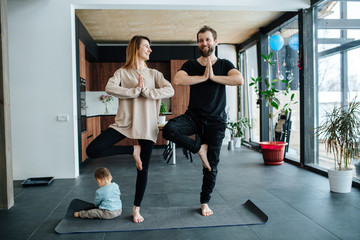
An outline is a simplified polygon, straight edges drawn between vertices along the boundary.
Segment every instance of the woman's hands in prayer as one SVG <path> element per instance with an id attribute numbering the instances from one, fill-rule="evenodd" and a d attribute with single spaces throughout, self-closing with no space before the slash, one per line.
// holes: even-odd
<path id="1" fill-rule="evenodd" d="M 143 78 L 141 74 L 139 74 L 139 78 L 137 87 L 144 88 L 144 82 Z"/>

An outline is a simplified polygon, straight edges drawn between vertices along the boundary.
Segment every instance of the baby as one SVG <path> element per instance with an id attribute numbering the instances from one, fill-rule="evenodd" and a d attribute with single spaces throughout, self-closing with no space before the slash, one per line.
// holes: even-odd
<path id="1" fill-rule="evenodd" d="M 88 210 L 78 211 L 80 212 L 74 212 L 74 217 L 87 218 L 112 219 L 121 215 L 122 211 L 122 203 L 120 197 L 121 193 L 119 187 L 116 183 L 111 182 L 112 178 L 110 171 L 106 168 L 98 168 L 95 172 L 95 178 L 99 188 L 95 193 L 95 197 L 94 204 L 96 208 Z"/>

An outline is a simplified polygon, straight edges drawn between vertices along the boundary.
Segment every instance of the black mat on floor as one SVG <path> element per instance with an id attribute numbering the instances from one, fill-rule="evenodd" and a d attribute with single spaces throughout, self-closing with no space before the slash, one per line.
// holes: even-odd
<path id="1" fill-rule="evenodd" d="M 243 204 L 237 206 L 221 205 L 210 205 L 215 214 L 208 217 L 202 216 L 198 207 L 141 207 L 141 213 L 145 220 L 143 223 L 133 223 L 131 215 L 132 208 L 124 209 L 122 215 L 117 218 L 111 220 L 91 219 L 81 219 L 73 217 L 73 212 L 93 208 L 93 204 L 78 199 L 74 199 L 71 203 L 68 209 L 65 218 L 55 227 L 55 232 L 62 234 L 69 233 L 109 232 L 128 231 L 153 230 L 175 229 L 186 228 L 211 227 L 250 225 L 263 224 L 267 222 L 268 218 L 254 203 L 249 200 Z"/>

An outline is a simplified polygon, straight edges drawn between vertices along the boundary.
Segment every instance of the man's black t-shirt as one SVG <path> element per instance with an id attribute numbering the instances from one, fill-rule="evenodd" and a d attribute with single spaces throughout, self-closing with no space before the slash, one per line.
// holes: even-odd
<path id="1" fill-rule="evenodd" d="M 195 113 L 199 113 L 203 116 L 208 118 L 217 119 L 221 119 L 226 121 L 226 116 L 225 112 L 226 100 L 225 85 L 217 83 L 209 79 L 204 82 L 196 84 L 190 86 L 190 97 L 188 109 Z M 184 70 L 189 76 L 200 76 L 204 74 L 206 67 L 201 65 L 196 59 L 186 61 L 180 70 Z M 213 66 L 214 75 L 221 75 L 226 76 L 230 70 L 235 68 L 233 64 L 229 61 L 225 59 L 219 59 L 219 57 Z"/>

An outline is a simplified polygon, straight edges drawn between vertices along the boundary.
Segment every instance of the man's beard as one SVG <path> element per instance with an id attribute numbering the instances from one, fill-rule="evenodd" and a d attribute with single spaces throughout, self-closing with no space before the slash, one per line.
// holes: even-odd
<path id="1" fill-rule="evenodd" d="M 199 46 L 199 49 L 201 56 L 205 57 L 205 58 L 210 56 L 214 51 L 215 50 L 215 46 L 213 45 L 209 45 L 208 47 L 207 45 L 208 49 L 206 52 L 204 49 L 206 47 L 201 48 Z"/>

